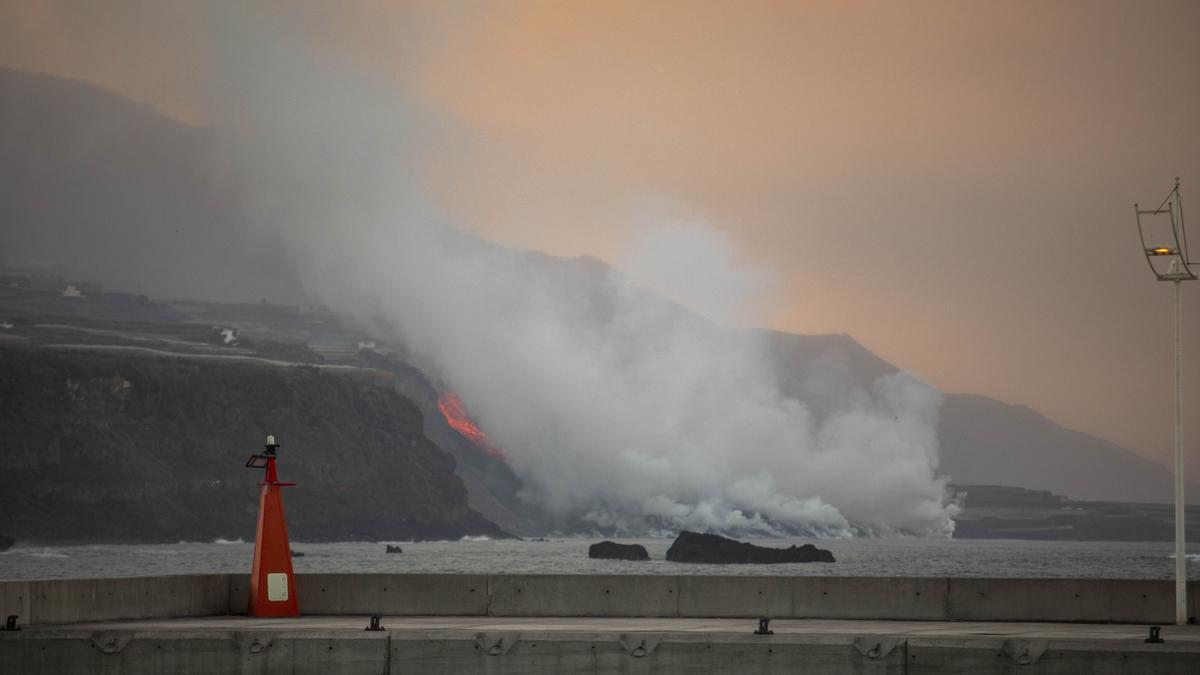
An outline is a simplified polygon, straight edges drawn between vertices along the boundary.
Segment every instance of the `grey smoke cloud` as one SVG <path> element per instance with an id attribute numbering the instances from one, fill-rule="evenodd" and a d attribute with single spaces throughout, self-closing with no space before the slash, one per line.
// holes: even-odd
<path id="1" fill-rule="evenodd" d="M 317 60 L 281 32 L 239 12 L 214 12 L 214 34 L 221 37 L 216 83 L 224 104 L 216 116 L 236 140 L 227 150 L 244 182 L 245 203 L 264 221 L 277 224 L 308 291 L 400 339 L 420 366 L 462 397 L 483 428 L 508 450 L 513 469 L 528 483 L 528 498 L 557 513 L 628 531 L 680 528 L 766 533 L 949 535 L 955 508 L 944 503 L 945 480 L 938 477 L 937 412 L 941 395 L 909 373 L 881 377 L 869 391 L 838 382 L 837 405 L 821 414 L 782 393 L 758 332 L 712 323 L 639 287 L 629 276 L 591 260 L 568 261 L 497 247 L 432 222 L 416 180 L 422 155 L 451 135 L 433 125 L 404 93 L 327 58 Z M 624 261 L 631 272 L 720 320 L 746 320 L 738 314 L 769 288 L 770 273 L 737 266 L 723 237 L 702 225 L 672 222 L 641 237 Z M 837 372 L 812 381 L 818 389 Z"/>

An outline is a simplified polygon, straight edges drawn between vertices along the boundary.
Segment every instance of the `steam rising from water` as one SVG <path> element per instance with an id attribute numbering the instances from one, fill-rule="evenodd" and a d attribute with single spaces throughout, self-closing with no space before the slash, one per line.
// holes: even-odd
<path id="1" fill-rule="evenodd" d="M 227 149 L 252 211 L 280 228 L 311 292 L 402 340 L 418 365 L 457 393 L 528 485 L 528 498 L 563 516 L 579 516 L 599 526 L 638 531 L 681 527 L 728 532 L 945 535 L 952 531 L 953 508 L 943 504 L 944 481 L 936 477 L 938 393 L 908 373 L 881 377 L 868 391 L 826 376 L 809 384 L 850 390 L 831 410 L 817 412 L 783 393 L 759 332 L 718 326 L 642 289 L 624 275 L 591 260 L 568 261 L 499 248 L 445 227 L 432 226 L 419 194 L 420 158 L 456 135 L 427 121 L 413 102 L 355 69 L 338 70 L 232 10 L 213 13 L 228 61 L 218 73 L 237 141 Z M 722 239 L 700 223 L 672 223 L 629 251 L 630 268 L 695 305 L 712 298 L 723 319 L 754 302 L 766 276 L 734 266 Z"/>

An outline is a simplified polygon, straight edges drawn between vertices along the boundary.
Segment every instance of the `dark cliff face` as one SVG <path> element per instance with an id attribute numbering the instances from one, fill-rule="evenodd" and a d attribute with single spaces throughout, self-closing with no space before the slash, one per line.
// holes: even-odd
<path id="1" fill-rule="evenodd" d="M 280 479 L 300 484 L 283 492 L 291 537 L 300 541 L 456 538 L 469 534 L 503 535 L 499 528 L 468 507 L 466 490 L 454 471 L 454 459 L 424 437 L 420 412 L 411 402 L 390 389 L 349 380 L 333 372 L 304 367 L 275 367 L 215 361 L 65 354 L 22 348 L 0 349 L 0 528 L 20 541 L 171 541 L 254 536 L 261 470 L 243 468 L 249 455 L 259 452 L 267 434 L 275 434 L 280 444 Z"/>

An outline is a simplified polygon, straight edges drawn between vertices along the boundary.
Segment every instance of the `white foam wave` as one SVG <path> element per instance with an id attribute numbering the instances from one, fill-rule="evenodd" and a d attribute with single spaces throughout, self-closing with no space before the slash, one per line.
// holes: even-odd
<path id="1" fill-rule="evenodd" d="M 21 552 L 31 557 L 42 558 L 70 558 L 68 554 L 48 549 L 29 549 Z"/>

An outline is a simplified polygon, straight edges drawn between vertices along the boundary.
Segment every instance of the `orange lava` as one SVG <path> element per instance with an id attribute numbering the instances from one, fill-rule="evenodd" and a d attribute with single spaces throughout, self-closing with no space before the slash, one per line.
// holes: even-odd
<path id="1" fill-rule="evenodd" d="M 467 412 L 460 398 L 452 392 L 447 392 L 438 399 L 438 408 L 447 423 L 461 435 L 469 440 L 491 457 L 507 463 L 506 451 L 492 444 L 486 434 L 476 425 Z"/>

